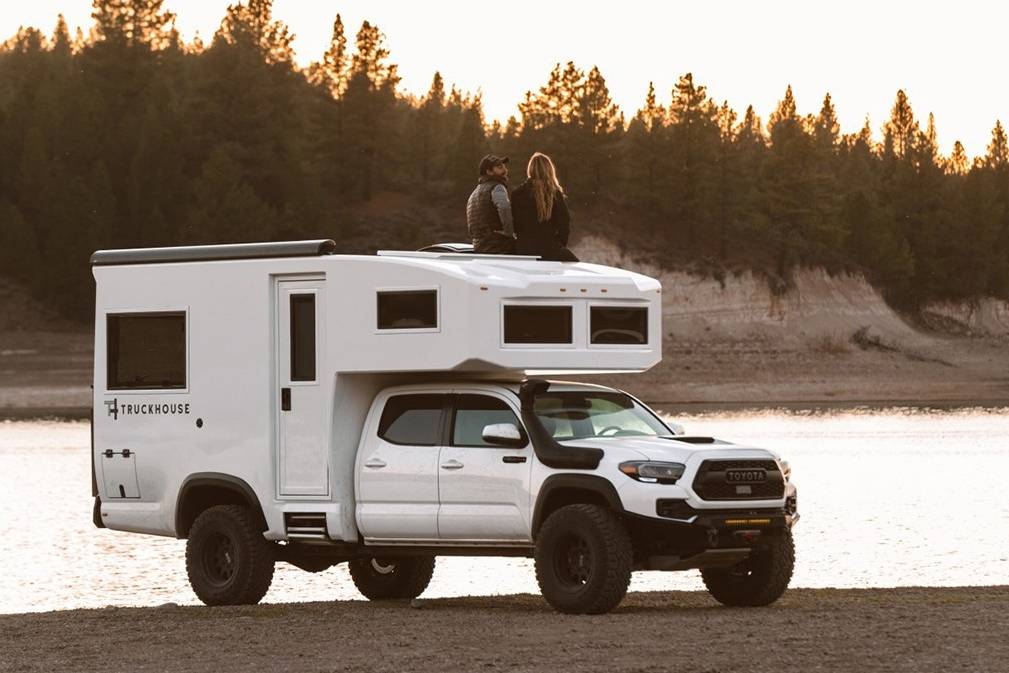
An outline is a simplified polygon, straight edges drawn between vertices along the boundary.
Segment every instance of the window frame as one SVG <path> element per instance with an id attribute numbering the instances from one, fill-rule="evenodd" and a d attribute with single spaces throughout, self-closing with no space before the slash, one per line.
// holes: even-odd
<path id="1" fill-rule="evenodd" d="M 578 348 L 579 336 L 576 327 L 577 316 L 576 303 L 570 300 L 560 300 L 544 299 L 546 300 L 522 301 L 502 301 L 499 312 L 499 347 L 503 349 L 559 349 L 572 350 Z M 506 311 L 508 307 L 533 308 L 543 307 L 558 308 L 567 308 L 570 318 L 570 342 L 509 342 L 505 340 L 506 330 Z"/>
<path id="2" fill-rule="evenodd" d="M 445 429 L 446 431 L 445 446 L 456 448 L 463 448 L 509 450 L 521 450 L 528 447 L 530 441 L 521 419 L 521 415 L 505 397 L 487 391 L 471 390 L 456 390 L 451 397 L 451 403 Z M 458 444 L 454 442 L 456 417 L 458 410 L 458 403 L 461 396 L 472 396 L 485 397 L 500 401 L 515 417 L 517 427 L 525 443 L 521 446 L 517 447 L 477 444 Z"/>
<path id="3" fill-rule="evenodd" d="M 395 334 L 412 334 L 435 333 L 441 332 L 442 322 L 441 299 L 441 290 L 439 285 L 419 285 L 415 286 L 390 286 L 376 287 L 373 306 L 374 311 L 373 328 L 373 333 L 378 335 Z M 383 328 L 379 327 L 379 299 L 381 294 L 410 293 L 422 293 L 425 292 L 435 292 L 435 327 L 415 327 Z"/>
<path id="4" fill-rule="evenodd" d="M 394 391 L 382 401 L 381 408 L 376 418 L 374 428 L 374 437 L 381 441 L 394 446 L 419 448 L 424 449 L 435 448 L 439 449 L 445 445 L 446 419 L 449 414 L 452 402 L 450 393 L 445 391 Z M 433 396 L 442 397 L 439 409 L 439 416 L 435 436 L 435 442 L 431 444 L 404 443 L 391 440 L 381 435 L 381 425 L 386 409 L 391 401 L 399 397 L 412 397 L 415 396 Z"/>
<path id="5" fill-rule="evenodd" d="M 619 349 L 623 350 L 634 349 L 648 350 L 653 348 L 649 341 L 652 316 L 651 303 L 647 302 L 623 302 L 619 301 L 609 302 L 600 302 L 596 301 L 587 303 L 586 312 L 586 344 L 589 349 Z M 642 343 L 593 343 L 592 338 L 592 312 L 593 308 L 613 308 L 617 309 L 636 308 L 646 310 L 645 333 L 646 342 Z"/>
<path id="6" fill-rule="evenodd" d="M 108 395 L 142 395 L 189 394 L 191 387 L 191 333 L 190 306 L 182 307 L 166 307 L 154 309 L 106 309 L 102 312 L 105 318 L 102 328 L 105 345 L 104 354 L 104 393 Z M 109 317 L 153 317 L 176 316 L 182 314 L 184 321 L 185 379 L 185 385 L 181 387 L 115 388 L 110 387 L 110 350 Z"/>

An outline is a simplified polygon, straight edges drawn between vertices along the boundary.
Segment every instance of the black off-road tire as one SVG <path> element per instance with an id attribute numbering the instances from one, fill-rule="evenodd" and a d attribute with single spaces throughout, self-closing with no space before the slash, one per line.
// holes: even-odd
<path id="1" fill-rule="evenodd" d="M 207 509 L 198 516 L 190 529 L 186 549 L 186 567 L 191 586 L 199 599 L 208 606 L 257 604 L 268 591 L 274 573 L 275 551 L 273 544 L 263 537 L 259 518 L 249 507 L 236 505 L 219 505 Z"/>
<path id="2" fill-rule="evenodd" d="M 435 556 L 411 556 L 409 557 L 373 557 L 353 559 L 348 564 L 351 576 L 356 587 L 367 598 L 374 601 L 383 600 L 412 599 L 420 596 L 427 587 L 433 575 L 435 564 Z"/>
<path id="3" fill-rule="evenodd" d="M 596 505 L 578 504 L 563 507 L 552 513 L 543 524 L 537 536 L 535 552 L 536 577 L 543 596 L 552 607 L 561 612 L 571 614 L 604 614 L 615 608 L 625 596 L 630 580 L 633 561 L 633 550 L 630 537 L 620 517 L 612 511 Z"/>
<path id="4" fill-rule="evenodd" d="M 710 594 L 722 604 L 732 607 L 757 607 L 770 605 L 780 598 L 788 587 L 794 569 L 795 551 L 791 531 L 786 530 L 772 538 L 765 544 L 754 548 L 749 558 L 737 565 L 727 568 L 714 568 L 702 570 L 702 578 Z"/>

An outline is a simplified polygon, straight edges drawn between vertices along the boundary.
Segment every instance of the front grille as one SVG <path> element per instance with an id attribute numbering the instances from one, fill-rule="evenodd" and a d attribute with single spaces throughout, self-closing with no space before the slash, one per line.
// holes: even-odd
<path id="1" fill-rule="evenodd" d="M 693 482 L 693 489 L 702 500 L 747 500 L 778 499 L 784 496 L 784 479 L 775 460 L 706 460 L 702 464 Z M 765 481 L 730 481 L 728 475 L 730 470 L 763 470 L 766 475 Z"/>

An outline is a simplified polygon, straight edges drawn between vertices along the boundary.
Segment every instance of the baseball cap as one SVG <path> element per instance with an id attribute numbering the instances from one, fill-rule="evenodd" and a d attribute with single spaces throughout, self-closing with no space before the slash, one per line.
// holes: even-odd
<path id="1" fill-rule="evenodd" d="M 482 157 L 479 166 L 479 174 L 482 175 L 488 170 L 500 164 L 507 164 L 509 161 L 508 157 L 501 157 L 491 154 Z"/>

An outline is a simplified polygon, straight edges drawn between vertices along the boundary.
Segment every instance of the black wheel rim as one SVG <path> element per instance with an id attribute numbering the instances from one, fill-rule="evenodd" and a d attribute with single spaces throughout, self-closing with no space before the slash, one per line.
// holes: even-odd
<path id="1" fill-rule="evenodd" d="M 577 535 L 569 535 L 560 540 L 554 558 L 555 574 L 565 588 L 576 590 L 587 584 L 591 579 L 593 572 L 593 556 L 587 540 Z"/>
<path id="2" fill-rule="evenodd" d="M 230 537 L 222 533 L 217 533 L 209 537 L 203 549 L 202 565 L 205 576 L 210 583 L 216 586 L 223 586 L 228 584 L 234 576 L 237 569 L 237 556 L 235 544 Z"/>

